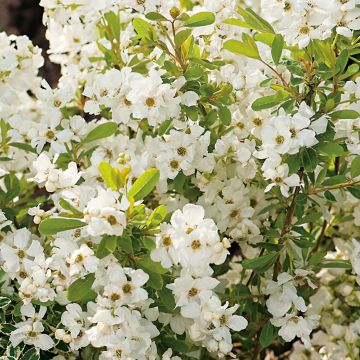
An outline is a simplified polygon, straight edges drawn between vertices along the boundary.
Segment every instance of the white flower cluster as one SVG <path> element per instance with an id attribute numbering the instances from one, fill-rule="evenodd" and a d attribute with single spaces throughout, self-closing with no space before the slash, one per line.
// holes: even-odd
<path id="1" fill-rule="evenodd" d="M 230 330 L 240 331 L 246 328 L 248 322 L 244 317 L 234 314 L 238 306 L 228 307 L 228 303 L 223 305 L 213 290 L 220 282 L 216 279 L 211 277 L 212 273 L 211 264 L 221 265 L 225 260 L 228 252 L 226 249 L 228 245 L 227 239 L 220 241 L 217 228 L 212 219 L 204 219 L 204 209 L 200 206 L 189 204 L 184 206 L 183 211 L 177 209 L 172 215 L 170 224 L 162 226 L 156 241 L 157 247 L 152 251 L 151 256 L 154 261 L 159 261 L 166 268 L 175 267 L 180 273 L 173 283 L 167 285 L 174 295 L 176 306 L 180 308 L 180 313 L 182 317 L 189 320 L 184 323 L 191 339 L 196 342 L 202 342 L 210 352 L 215 352 L 219 354 L 228 354 L 232 348 Z M 183 333 L 185 328 L 177 332 Z"/>
<path id="2" fill-rule="evenodd" d="M 263 0 L 261 3 L 264 16 L 274 24 L 277 31 L 283 34 L 288 44 L 293 45 L 299 45 L 300 49 L 306 47 L 309 43 L 311 39 L 327 39 L 331 34 L 332 29 L 335 28 L 337 33 L 347 37 L 351 37 L 353 30 L 360 30 L 360 11 L 358 7 L 360 3 L 358 0 L 312 0 L 308 1 L 302 0 L 283 0 L 279 1 L 273 0 Z"/>
<path id="3" fill-rule="evenodd" d="M 61 65 L 61 77 L 54 89 L 37 74 L 44 61 L 39 50 L 26 36 L 0 35 L 0 316 L 1 348 L 10 359 L 14 350 L 56 360 L 81 358 L 139 360 L 171 360 L 205 358 L 258 358 L 261 351 L 278 338 L 290 343 L 297 339 L 289 359 L 337 360 L 358 358 L 360 290 L 360 188 L 360 82 L 358 61 L 360 0 L 245 0 L 185 0 L 41 0 L 50 48 L 50 60 Z"/>

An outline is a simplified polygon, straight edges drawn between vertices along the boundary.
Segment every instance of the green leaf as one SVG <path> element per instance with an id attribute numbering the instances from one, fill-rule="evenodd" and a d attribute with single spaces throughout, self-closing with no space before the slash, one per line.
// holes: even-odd
<path id="1" fill-rule="evenodd" d="M 195 14 L 186 20 L 183 25 L 187 27 L 198 27 L 207 26 L 213 24 L 215 21 L 215 15 L 211 12 L 201 12 L 196 14 Z"/>
<path id="2" fill-rule="evenodd" d="M 99 259 L 101 259 L 112 253 L 116 250 L 117 244 L 117 237 L 115 236 L 104 236 L 101 241 L 99 245 L 97 250 L 96 255 Z"/>
<path id="3" fill-rule="evenodd" d="M 136 260 L 136 264 L 141 268 L 145 270 L 146 272 L 151 271 L 157 274 L 164 274 L 169 271 L 168 270 L 162 267 L 160 263 L 159 262 L 155 262 L 147 255 L 141 257 Z"/>
<path id="4" fill-rule="evenodd" d="M 323 142 L 325 143 L 320 143 L 315 146 L 314 148 L 323 154 L 334 157 L 341 156 L 345 154 L 345 152 L 342 146 L 338 144 L 334 143 L 327 143 Z"/>
<path id="5" fill-rule="evenodd" d="M 269 320 L 262 329 L 260 335 L 260 342 L 261 346 L 265 348 L 269 346 L 277 335 L 276 328 L 271 324 L 270 320 Z"/>
<path id="6" fill-rule="evenodd" d="M 147 221 L 147 226 L 151 228 L 156 227 L 164 220 L 167 214 L 167 211 L 166 206 L 162 205 L 160 205 L 154 210 Z"/>
<path id="7" fill-rule="evenodd" d="M 8 145 L 10 146 L 18 148 L 27 152 L 34 153 L 36 154 L 36 150 L 33 147 L 26 143 L 13 142 Z"/>
<path id="8" fill-rule="evenodd" d="M 35 348 L 32 348 L 28 350 L 21 356 L 20 360 L 39 360 L 40 358 L 40 354 L 39 350 Z"/>
<path id="9" fill-rule="evenodd" d="M 350 171 L 352 179 L 353 178 L 355 178 L 360 175 L 360 156 L 356 156 L 358 157 L 355 157 L 351 164 Z"/>
<path id="10" fill-rule="evenodd" d="M 140 18 L 135 18 L 133 21 L 133 25 L 136 32 L 139 36 L 147 39 L 152 40 L 156 38 L 156 33 L 152 25 L 150 24 L 146 21 Z"/>
<path id="11" fill-rule="evenodd" d="M 72 219 L 62 218 L 58 217 L 60 218 L 52 218 L 46 219 L 41 222 L 39 226 L 39 232 L 43 235 L 53 235 L 59 232 L 75 229 L 83 227 L 87 224 L 77 219 Z"/>
<path id="12" fill-rule="evenodd" d="M 265 20 L 254 12 L 252 9 L 248 8 L 245 10 L 241 8 L 236 9 L 238 10 L 239 14 L 243 17 L 245 21 L 249 26 L 251 28 L 258 31 L 268 33 L 274 33 L 274 30 L 272 26 Z"/>
<path id="13" fill-rule="evenodd" d="M 239 55 L 243 55 L 252 58 L 260 60 L 260 57 L 258 49 L 254 40 L 252 41 L 254 42 L 243 42 L 236 40 L 228 40 L 223 44 L 223 48 L 230 51 L 235 54 Z M 244 37 L 248 40 L 247 36 L 250 38 L 248 35 Z"/>
<path id="14" fill-rule="evenodd" d="M 249 28 L 253 28 L 250 25 L 243 21 L 235 18 L 229 18 L 224 21 L 225 24 L 233 25 L 241 27 Z"/>
<path id="15" fill-rule="evenodd" d="M 4 308 L 10 304 L 11 303 L 11 299 L 10 299 L 7 297 L 0 296 L 0 309 Z"/>
<path id="16" fill-rule="evenodd" d="M 107 22 L 111 29 L 111 32 L 115 39 L 119 42 L 120 40 L 121 25 L 120 22 L 120 15 L 118 14 L 116 14 L 112 11 L 109 12 L 104 15 L 104 16 Z"/>
<path id="17" fill-rule="evenodd" d="M 226 107 L 224 106 L 220 106 L 218 110 L 218 115 L 220 120 L 224 125 L 229 126 L 231 123 L 232 118 L 230 110 Z"/>
<path id="18" fill-rule="evenodd" d="M 149 279 L 147 283 L 147 285 L 156 290 L 160 290 L 163 288 L 164 284 L 163 280 L 161 275 L 151 271 L 147 271 L 148 275 L 149 275 Z"/>
<path id="19" fill-rule="evenodd" d="M 176 304 L 174 299 L 174 295 L 173 295 L 171 290 L 165 287 L 163 287 L 159 293 L 160 293 L 160 295 L 158 299 L 158 303 L 155 305 L 158 305 L 160 311 L 168 313 L 173 313 L 176 307 Z"/>
<path id="20" fill-rule="evenodd" d="M 176 34 L 174 39 L 177 47 L 181 47 L 184 42 L 188 39 L 192 32 L 192 29 L 186 29 L 181 31 Z"/>
<path id="21" fill-rule="evenodd" d="M 128 198 L 133 198 L 135 202 L 143 199 L 155 188 L 158 181 L 160 177 L 160 173 L 158 169 L 153 168 L 144 172 L 135 182 L 127 194 Z"/>
<path id="22" fill-rule="evenodd" d="M 273 60 L 276 65 L 278 65 L 279 62 L 281 57 L 284 45 L 284 41 L 282 35 L 278 34 L 276 34 L 272 43 L 272 47 L 271 51 Z"/>
<path id="23" fill-rule="evenodd" d="M 91 287 L 95 280 L 95 275 L 92 273 L 87 275 L 83 278 L 78 279 L 72 283 L 69 287 L 67 291 L 67 297 L 68 301 L 73 302 L 80 302 L 88 296 L 92 292 Z"/>
<path id="24" fill-rule="evenodd" d="M 325 180 L 322 184 L 324 186 L 331 186 L 340 184 L 345 183 L 348 181 L 347 177 L 343 175 L 336 175 L 332 177 Z"/>
<path id="25" fill-rule="evenodd" d="M 347 49 L 343 49 L 345 50 L 342 50 L 336 61 L 336 66 L 337 66 L 339 70 L 338 72 L 341 73 L 345 70 L 349 57 L 349 52 Z"/>
<path id="26" fill-rule="evenodd" d="M 320 268 L 337 268 L 348 269 L 352 269 L 352 265 L 350 264 L 348 260 L 323 260 L 319 265 Z"/>
<path id="27" fill-rule="evenodd" d="M 330 116 L 335 119 L 356 119 L 360 117 L 360 115 L 357 111 L 353 110 L 340 110 L 329 114 L 329 116 Z"/>
<path id="28" fill-rule="evenodd" d="M 352 64 L 347 68 L 345 73 L 339 76 L 339 80 L 343 80 L 348 78 L 355 74 L 359 71 L 359 65 L 357 64 Z"/>
<path id="29" fill-rule="evenodd" d="M 69 211 L 75 215 L 77 215 L 83 217 L 83 214 L 78 210 L 74 207 L 68 202 L 62 198 L 60 198 L 59 201 L 59 205 L 64 209 L 68 211 Z"/>
<path id="30" fill-rule="evenodd" d="M 271 108 L 279 104 L 284 101 L 288 98 L 288 95 L 280 91 L 274 95 L 265 96 L 257 99 L 253 102 L 251 106 L 254 111 L 258 111 Z"/>
<path id="31" fill-rule="evenodd" d="M 166 18 L 162 15 L 160 13 L 154 12 L 150 12 L 145 15 L 145 16 L 148 20 L 157 21 L 170 21 L 170 20 Z"/>
<path id="32" fill-rule="evenodd" d="M 317 212 L 313 212 L 305 216 L 298 221 L 295 225 L 299 225 L 316 222 L 318 220 L 322 217 L 322 214 Z"/>
<path id="33" fill-rule="evenodd" d="M 306 149 L 302 149 L 301 154 L 302 163 L 304 168 L 307 172 L 311 172 L 315 169 L 318 164 L 318 160 L 316 151 L 314 149 L 310 148 L 304 148 Z"/>
<path id="34" fill-rule="evenodd" d="M 90 132 L 85 138 L 82 143 L 89 143 L 93 141 L 105 138 L 115 134 L 118 128 L 117 124 L 113 122 L 108 122 L 98 126 L 91 131 Z"/>
<path id="35" fill-rule="evenodd" d="M 275 34 L 271 33 L 258 33 L 254 34 L 254 40 L 257 41 L 261 42 L 269 46 L 269 47 L 273 47 L 272 46 L 275 36 Z"/>
<path id="36" fill-rule="evenodd" d="M 241 263 L 243 268 L 246 269 L 260 269 L 264 267 L 268 266 L 275 262 L 276 258 L 278 257 L 278 253 L 272 253 L 256 258 L 243 260 Z"/>

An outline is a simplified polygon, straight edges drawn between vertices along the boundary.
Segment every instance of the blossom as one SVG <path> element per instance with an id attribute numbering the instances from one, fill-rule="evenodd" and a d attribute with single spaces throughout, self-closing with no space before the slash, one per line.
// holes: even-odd
<path id="1" fill-rule="evenodd" d="M 37 173 L 32 180 L 45 187 L 48 192 L 53 192 L 57 190 L 57 189 L 70 187 L 76 184 L 80 178 L 82 174 L 81 172 L 78 172 L 77 166 L 75 162 L 70 162 L 67 169 L 63 171 L 56 169 L 56 158 L 51 162 L 47 154 L 43 153 L 39 155 L 38 159 L 34 161 L 33 165 Z"/>
<path id="2" fill-rule="evenodd" d="M 266 303 L 268 310 L 273 316 L 277 317 L 281 317 L 285 315 L 290 309 L 292 305 L 297 309 L 303 312 L 307 310 L 304 299 L 300 296 L 298 296 L 296 288 L 292 282 L 293 278 L 290 274 L 286 273 L 280 273 L 277 281 L 270 280 L 265 290 L 266 294 L 270 295 Z"/>
<path id="3" fill-rule="evenodd" d="M 23 305 L 20 310 L 22 315 L 26 320 L 16 324 L 17 329 L 11 332 L 10 336 L 10 340 L 13 346 L 15 347 L 22 342 L 28 345 L 32 345 L 40 349 L 44 350 L 48 350 L 52 348 L 55 344 L 49 335 L 41 333 L 45 330 L 41 320 L 44 316 L 46 312 L 46 307 L 40 307 L 39 312 L 36 313 L 35 309 L 33 305 L 29 304 L 30 305 Z"/>
<path id="4" fill-rule="evenodd" d="M 288 342 L 292 341 L 295 337 L 299 337 L 303 342 L 306 347 L 310 347 L 310 335 L 312 331 L 317 325 L 318 316 L 313 315 L 307 318 L 293 314 L 289 313 L 291 314 L 286 314 L 283 318 L 279 318 L 271 319 L 271 323 L 275 326 L 280 327 L 279 334 L 284 340 Z"/>

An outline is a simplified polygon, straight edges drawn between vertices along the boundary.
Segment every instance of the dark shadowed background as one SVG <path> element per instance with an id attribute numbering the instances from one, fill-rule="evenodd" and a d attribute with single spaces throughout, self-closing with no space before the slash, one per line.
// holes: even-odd
<path id="1" fill-rule="evenodd" d="M 56 85 L 59 75 L 60 70 L 58 66 L 50 62 L 47 56 L 48 42 L 45 37 L 46 28 L 44 26 L 42 22 L 43 9 L 38 4 L 39 0 L 0 0 L 0 32 L 4 31 L 8 34 L 23 35 L 27 35 L 33 42 L 36 45 L 43 49 L 42 54 L 45 59 L 45 65 L 40 71 L 40 75 L 46 79 L 52 86 Z"/>

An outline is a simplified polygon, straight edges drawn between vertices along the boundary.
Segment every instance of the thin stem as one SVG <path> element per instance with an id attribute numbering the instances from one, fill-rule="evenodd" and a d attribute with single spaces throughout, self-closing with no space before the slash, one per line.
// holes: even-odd
<path id="1" fill-rule="evenodd" d="M 340 184 L 330 186 L 326 186 L 321 188 L 317 188 L 309 189 L 308 194 L 309 195 L 311 195 L 319 193 L 330 190 L 340 189 L 355 185 L 359 183 L 360 183 L 360 180 L 349 180 L 348 182 Z"/>
<path id="2" fill-rule="evenodd" d="M 301 188 L 301 186 L 297 186 L 295 189 L 290 206 L 288 208 L 284 224 L 280 235 L 280 240 L 279 238 L 278 244 L 282 244 L 283 243 L 285 239 L 285 235 L 291 230 L 291 224 L 293 215 L 295 210 L 295 206 L 296 204 L 295 202 L 296 198 L 300 192 Z M 276 281 L 279 273 L 280 271 L 280 255 L 279 255 L 276 260 L 274 267 L 273 276 L 273 280 Z M 303 177 L 304 170 L 305 169 L 301 168 L 298 174 L 300 178 L 300 182 L 301 181 Z"/>

